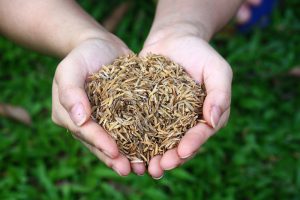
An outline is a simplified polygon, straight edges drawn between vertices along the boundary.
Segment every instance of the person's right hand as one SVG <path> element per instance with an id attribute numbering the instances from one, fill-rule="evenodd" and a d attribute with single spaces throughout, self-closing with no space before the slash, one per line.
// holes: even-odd
<path id="1" fill-rule="evenodd" d="M 232 71 L 230 66 L 222 56 L 217 53 L 201 36 L 202 34 L 199 33 L 188 24 L 171 24 L 175 26 L 165 27 L 160 30 L 151 32 L 148 37 L 140 54 L 141 56 L 145 56 L 149 53 L 164 55 L 182 66 L 185 70 L 196 82 L 205 84 L 207 95 L 203 104 L 203 119 L 208 123 L 199 123 L 195 126 L 187 131 L 180 141 L 177 147 L 167 151 L 162 155 L 157 155 L 150 160 L 148 171 L 151 176 L 155 179 L 160 179 L 163 175 L 164 171 L 173 169 L 181 165 L 193 157 L 198 151 L 203 144 L 221 128 L 226 124 L 230 114 L 231 94 Z"/>
<path id="2" fill-rule="evenodd" d="M 97 71 L 104 65 L 109 64 L 117 57 L 121 55 L 128 54 L 130 51 L 119 39 L 112 35 L 110 35 L 105 39 L 88 39 L 82 42 L 63 59 L 57 67 L 53 83 L 52 94 L 52 118 L 55 123 L 68 129 L 72 132 L 73 136 L 85 145 L 93 153 L 109 167 L 115 170 L 119 175 L 124 176 L 129 174 L 132 168 L 135 173 L 140 174 L 144 174 L 145 168 L 143 165 L 135 164 L 130 165 L 129 161 L 124 155 L 120 154 L 117 146 L 115 142 L 100 125 L 95 122 L 90 118 L 91 112 L 91 107 L 87 96 L 84 87 L 87 76 Z"/>

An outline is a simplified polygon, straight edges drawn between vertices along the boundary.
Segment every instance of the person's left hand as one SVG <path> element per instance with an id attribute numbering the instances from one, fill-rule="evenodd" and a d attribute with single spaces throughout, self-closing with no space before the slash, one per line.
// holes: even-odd
<path id="1" fill-rule="evenodd" d="M 148 171 L 153 178 L 158 179 L 162 177 L 165 170 L 170 170 L 182 164 L 194 155 L 205 141 L 217 131 L 226 124 L 230 113 L 231 91 L 232 70 L 226 61 L 205 41 L 195 34 L 182 33 L 179 28 L 173 31 L 172 30 L 164 30 L 157 33 L 150 34 L 139 56 L 145 56 L 149 53 L 160 54 L 165 56 L 178 63 L 184 67 L 194 80 L 200 83 L 204 83 L 207 91 L 207 96 L 205 100 L 203 110 L 204 120 L 206 120 L 207 124 L 201 123 L 189 130 L 182 139 L 177 147 L 168 151 L 163 155 L 156 156 L 152 158 L 149 164 Z"/>

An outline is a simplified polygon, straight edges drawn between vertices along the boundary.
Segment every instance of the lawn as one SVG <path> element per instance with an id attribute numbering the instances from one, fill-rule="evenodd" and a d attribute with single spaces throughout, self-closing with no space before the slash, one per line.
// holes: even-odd
<path id="1" fill-rule="evenodd" d="M 287 0 L 274 11 L 271 24 L 265 29 L 255 30 L 248 34 L 244 34 L 228 32 L 217 35 L 211 44 L 231 63 L 234 73 L 231 116 L 228 125 L 207 142 L 195 158 L 179 168 L 166 173 L 164 178 L 158 181 L 154 180 L 147 175 L 140 177 L 132 174 L 125 178 L 120 177 L 98 160 L 65 130 L 54 125 L 51 120 L 51 84 L 55 69 L 59 61 L 22 48 L 2 37 L 0 39 L 0 101 L 25 108 L 32 115 L 33 125 L 30 127 L 0 116 L 0 199 L 6 200 L 33 199 L 69 200 L 78 199 L 84 200 L 99 199 L 179 199 L 216 199 L 300 199 L 300 77 L 290 75 L 290 70 L 296 67 L 300 68 L 300 2 L 296 0 Z M 116 34 L 121 38 L 136 52 L 140 50 L 150 27 L 154 13 L 155 4 L 144 1 L 135 1 L 117 29 Z M 112 0 L 109 5 L 106 1 L 82 0 L 78 2 L 98 20 L 102 21 L 122 0 Z"/>

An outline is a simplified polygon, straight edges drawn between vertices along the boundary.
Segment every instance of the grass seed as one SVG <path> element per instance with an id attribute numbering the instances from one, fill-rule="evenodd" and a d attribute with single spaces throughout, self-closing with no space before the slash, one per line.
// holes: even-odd
<path id="1" fill-rule="evenodd" d="M 92 108 L 92 118 L 102 126 L 115 140 L 121 152 L 132 162 L 144 162 L 149 165 L 150 159 L 156 155 L 163 154 L 168 150 L 176 147 L 186 131 L 200 122 L 204 123 L 202 111 L 203 104 L 206 94 L 204 86 L 197 83 L 184 71 L 183 67 L 176 63 L 161 55 L 150 54 L 145 57 L 141 58 L 134 54 L 130 54 L 116 59 L 112 64 L 104 66 L 98 72 L 93 74 L 89 77 L 86 85 L 86 89 Z"/>

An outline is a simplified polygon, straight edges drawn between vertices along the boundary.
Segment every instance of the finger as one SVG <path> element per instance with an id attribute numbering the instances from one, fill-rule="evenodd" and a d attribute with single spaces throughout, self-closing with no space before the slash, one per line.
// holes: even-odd
<path id="1" fill-rule="evenodd" d="M 53 87 L 53 91 L 52 98 L 53 96 L 52 107 L 53 107 L 52 114 L 53 121 L 60 125 L 65 127 L 72 131 L 76 136 L 76 137 L 93 146 L 104 152 L 108 157 L 114 158 L 119 156 L 118 148 L 115 142 L 111 136 L 107 134 L 105 130 L 99 125 L 90 119 L 81 127 L 75 126 L 65 109 L 59 103 L 57 92 L 58 90 L 57 86 L 54 82 Z"/>
<path id="2" fill-rule="evenodd" d="M 123 155 L 121 153 L 120 156 L 115 159 L 113 159 L 113 164 L 112 169 L 114 169 L 118 174 L 122 176 L 126 176 L 131 172 L 131 168 L 129 160 Z"/>
<path id="3" fill-rule="evenodd" d="M 122 155 L 114 159 L 112 159 L 108 157 L 102 152 L 98 149 L 93 146 L 89 145 L 88 143 L 82 142 L 97 158 L 105 163 L 108 167 L 113 169 L 115 171 L 121 176 L 127 176 L 130 172 L 130 164 L 127 158 L 126 158 Z"/>
<path id="4" fill-rule="evenodd" d="M 110 63 L 115 58 L 119 56 L 119 54 L 124 53 L 123 51 L 115 50 L 119 48 L 112 44 L 108 44 L 106 40 L 101 41 L 97 40 L 89 40 L 78 47 L 69 54 L 59 65 L 56 71 L 55 78 L 55 82 L 57 83 L 59 90 L 59 99 L 61 104 L 66 110 L 69 114 L 71 119 L 77 126 L 81 126 L 83 124 L 89 119 L 91 112 L 90 104 L 84 88 L 85 82 L 88 75 L 99 70 L 102 65 Z"/>
<path id="5" fill-rule="evenodd" d="M 196 152 L 197 152 L 201 145 L 206 142 L 209 137 L 212 136 L 215 131 L 214 129 L 205 124 L 202 123 L 198 124 L 189 130 L 181 140 L 178 146 L 178 154 L 181 159 L 186 159 L 190 157 Z"/>
<path id="6" fill-rule="evenodd" d="M 131 163 L 131 167 L 133 172 L 138 175 L 141 176 L 145 173 L 146 169 L 145 164 L 143 163 Z"/>
<path id="7" fill-rule="evenodd" d="M 158 155 L 156 156 L 151 159 L 148 167 L 148 171 L 149 173 L 153 178 L 154 179 L 158 180 L 162 178 L 164 174 L 164 172 L 160 165 L 160 161 L 162 157 L 161 155 Z"/>
<path id="8" fill-rule="evenodd" d="M 192 159 L 196 156 L 199 151 L 199 149 L 196 151 L 191 155 L 190 156 L 183 159 L 184 158 L 180 158 L 181 160 L 179 165 L 177 166 L 180 166 L 187 162 L 188 161 Z"/>
<path id="9" fill-rule="evenodd" d="M 169 150 L 163 155 L 161 159 L 160 164 L 163 170 L 170 170 L 175 168 L 180 165 L 182 161 L 177 152 L 177 148 L 176 148 Z"/>
<path id="10" fill-rule="evenodd" d="M 90 120 L 85 123 L 80 129 L 80 131 L 78 134 L 79 138 L 80 138 L 93 146 L 104 153 L 111 158 L 115 158 L 119 156 L 119 153 L 118 148 L 116 143 L 111 136 L 107 134 L 107 133 L 101 126 L 90 119 Z"/>
<path id="11" fill-rule="evenodd" d="M 83 125 L 90 117 L 91 112 L 90 105 L 88 98 L 84 89 L 85 80 L 87 76 L 87 72 L 82 61 L 72 57 L 72 55 L 70 55 L 60 63 L 56 71 L 55 78 L 56 84 L 57 82 L 59 95 L 58 95 L 60 103 L 65 109 L 68 113 L 73 122 L 78 126 Z"/>
<path id="12" fill-rule="evenodd" d="M 236 18 L 238 24 L 244 24 L 250 20 L 251 14 L 249 5 L 245 4 L 243 4 L 239 9 L 237 13 Z"/>
<path id="13" fill-rule="evenodd" d="M 232 71 L 230 67 L 224 59 L 220 58 L 215 60 L 217 61 L 212 62 L 210 67 L 206 67 L 203 72 L 204 82 L 206 89 L 207 95 L 204 102 L 203 111 L 204 118 L 208 123 L 211 126 L 216 129 L 216 128 L 224 125 L 220 121 L 224 112 L 230 108 L 231 98 L 231 89 L 232 75 Z"/>
<path id="14" fill-rule="evenodd" d="M 107 167 L 112 168 L 113 164 L 112 159 L 110 158 L 100 151 L 93 146 L 83 141 L 80 141 L 83 145 L 87 147 L 97 158 L 103 162 L 104 162 Z"/>
<path id="15" fill-rule="evenodd" d="M 52 121 L 56 124 L 60 126 L 62 126 L 68 129 L 70 128 L 64 125 L 66 125 L 67 124 L 63 124 L 63 117 L 64 115 L 67 120 L 69 118 L 68 114 L 60 104 L 59 102 L 58 95 L 58 89 L 57 85 L 55 81 L 53 81 L 52 88 L 52 110 L 51 115 Z"/>

